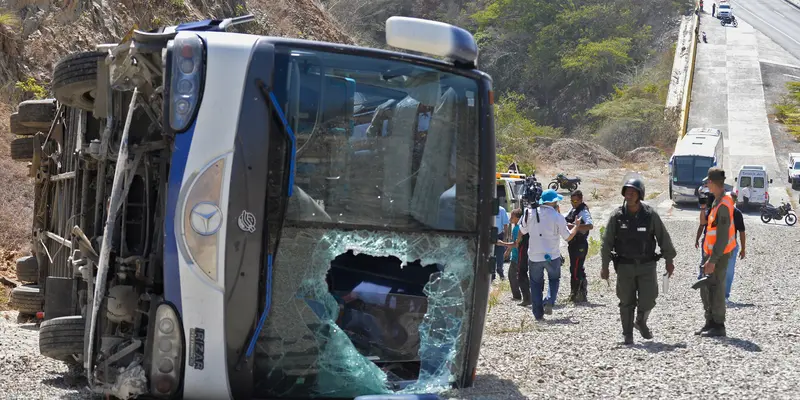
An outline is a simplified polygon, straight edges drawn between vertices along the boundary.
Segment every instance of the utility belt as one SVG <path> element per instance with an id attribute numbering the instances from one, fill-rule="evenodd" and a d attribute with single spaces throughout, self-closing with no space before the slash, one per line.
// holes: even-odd
<path id="1" fill-rule="evenodd" d="M 662 258 L 662 254 L 658 253 L 651 255 L 653 256 L 638 258 L 632 258 L 624 257 L 612 252 L 612 260 L 616 271 L 617 265 L 621 265 L 625 264 L 629 265 L 632 264 L 634 265 L 645 264 L 658 261 Z"/>

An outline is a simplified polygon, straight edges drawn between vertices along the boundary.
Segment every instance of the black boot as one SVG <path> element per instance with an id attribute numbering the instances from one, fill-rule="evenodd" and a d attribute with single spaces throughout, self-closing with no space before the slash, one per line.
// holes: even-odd
<path id="1" fill-rule="evenodd" d="M 518 277 L 518 267 L 516 262 L 511 262 L 508 273 L 509 282 L 512 294 L 512 300 L 518 301 L 521 300 L 521 292 Z"/>
<path id="2" fill-rule="evenodd" d="M 706 319 L 705 325 L 699 330 L 695 332 L 695 335 L 701 335 L 709 330 L 714 326 L 713 321 L 709 320 L 711 319 Z"/>
<path id="3" fill-rule="evenodd" d="M 643 338 L 648 340 L 653 338 L 653 336 L 647 325 L 647 320 L 651 311 L 642 312 L 638 310 L 636 320 L 634 326 L 640 333 Z"/>
<path id="4" fill-rule="evenodd" d="M 585 278 L 579 281 L 578 290 L 576 298 L 576 302 L 580 303 L 584 303 L 587 302 L 588 288 L 588 282 Z"/>
<path id="5" fill-rule="evenodd" d="M 701 332 L 701 336 L 706 337 L 725 337 L 726 335 L 726 330 L 724 324 L 717 324 L 715 323 L 710 329 L 702 333 Z"/>
<path id="6" fill-rule="evenodd" d="M 521 306 L 526 307 L 531 305 L 531 292 L 530 283 L 529 279 L 527 275 L 528 273 L 527 268 L 521 268 L 517 270 L 519 274 L 518 281 L 522 299 L 522 302 L 518 304 Z"/>
<path id="7" fill-rule="evenodd" d="M 577 281 L 573 279 L 570 279 L 570 281 L 571 291 L 569 296 L 568 301 L 573 303 L 577 302 L 577 298 L 579 285 Z"/>
<path id="8" fill-rule="evenodd" d="M 624 344 L 629 345 L 633 344 L 633 336 L 634 314 L 633 310 L 626 311 L 621 309 L 620 314 L 622 325 L 624 340 Z"/>

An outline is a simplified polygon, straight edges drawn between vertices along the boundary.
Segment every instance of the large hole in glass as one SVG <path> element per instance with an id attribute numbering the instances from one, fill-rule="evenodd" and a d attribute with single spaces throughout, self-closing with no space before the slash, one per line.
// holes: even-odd
<path id="1" fill-rule="evenodd" d="M 274 268 L 272 310 L 259 340 L 255 359 L 257 395 L 261 397 L 297 398 L 312 397 L 344 398 L 370 394 L 438 392 L 449 388 L 460 368 L 468 317 L 471 307 L 471 292 L 475 251 L 474 239 L 442 235 L 383 232 L 285 228 Z"/>

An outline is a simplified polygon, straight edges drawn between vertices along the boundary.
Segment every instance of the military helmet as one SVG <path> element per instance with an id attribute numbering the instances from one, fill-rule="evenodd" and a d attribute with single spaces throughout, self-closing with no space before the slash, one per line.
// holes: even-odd
<path id="1" fill-rule="evenodd" d="M 635 189 L 639 192 L 640 198 L 639 200 L 644 200 L 645 194 L 645 185 L 642 177 L 640 174 L 632 172 L 627 174 L 626 175 L 623 180 L 623 185 L 620 194 L 624 196 L 625 188 L 631 187 Z"/>

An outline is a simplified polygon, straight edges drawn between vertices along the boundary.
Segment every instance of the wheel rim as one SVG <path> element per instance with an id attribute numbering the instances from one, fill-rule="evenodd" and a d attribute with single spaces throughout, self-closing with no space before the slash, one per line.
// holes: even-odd
<path id="1" fill-rule="evenodd" d="M 794 225 L 797 221 L 797 218 L 795 214 L 788 214 L 785 218 L 785 220 L 786 224 L 790 226 Z"/>
<path id="2" fill-rule="evenodd" d="M 761 213 L 761 218 L 762 222 L 766 223 L 770 222 L 772 218 L 771 217 L 770 215 Z"/>

